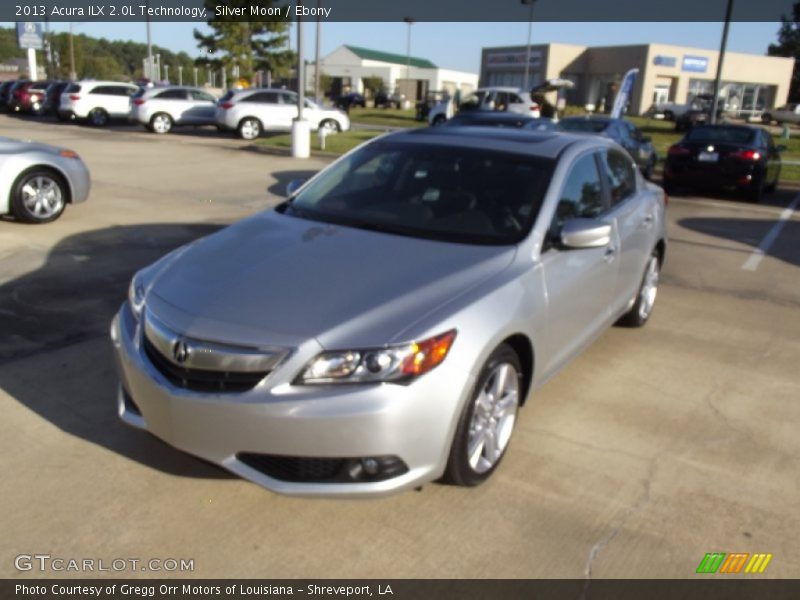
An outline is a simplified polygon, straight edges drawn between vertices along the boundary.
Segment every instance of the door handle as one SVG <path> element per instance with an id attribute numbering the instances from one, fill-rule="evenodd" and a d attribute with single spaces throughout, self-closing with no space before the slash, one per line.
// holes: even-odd
<path id="1" fill-rule="evenodd" d="M 648 227 L 652 224 L 654 220 L 654 216 L 651 214 L 649 214 L 643 219 L 642 224 L 643 226 Z"/>
<path id="2" fill-rule="evenodd" d="M 604 255 L 604 259 L 609 262 L 613 259 L 617 252 L 617 248 L 613 245 L 609 245 L 606 249 Z"/>

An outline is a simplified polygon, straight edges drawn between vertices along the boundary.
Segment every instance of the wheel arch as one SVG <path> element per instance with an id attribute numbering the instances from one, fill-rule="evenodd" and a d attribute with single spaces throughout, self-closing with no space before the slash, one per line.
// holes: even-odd
<path id="1" fill-rule="evenodd" d="M 38 170 L 44 170 L 49 171 L 58 177 L 64 185 L 64 190 L 66 194 L 65 203 L 72 204 L 73 193 L 72 184 L 69 178 L 63 170 L 53 164 L 47 163 L 39 163 L 28 167 L 22 170 L 13 180 L 12 184 L 9 189 L 7 199 L 10 207 L 13 194 L 20 179 L 30 172 Z"/>
<path id="2" fill-rule="evenodd" d="M 520 399 L 520 406 L 524 406 L 530 393 L 533 379 L 535 363 L 535 356 L 533 344 L 527 335 L 520 333 L 516 333 L 504 339 L 500 344 L 505 344 L 512 348 L 519 357 L 523 372 L 522 374 L 522 387 Z"/>

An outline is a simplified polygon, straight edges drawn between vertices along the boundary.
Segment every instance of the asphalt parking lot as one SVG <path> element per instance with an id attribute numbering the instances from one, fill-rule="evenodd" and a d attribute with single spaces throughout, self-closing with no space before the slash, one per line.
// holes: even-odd
<path id="1" fill-rule="evenodd" d="M 0 116 L 1 133 L 77 149 L 92 171 L 93 187 L 88 203 L 69 207 L 58 222 L 38 227 L 0 219 L 0 482 L 1 577 L 80 575 L 17 571 L 13 559 L 20 554 L 43 554 L 70 559 L 163 558 L 194 559 L 194 572 L 166 574 L 204 578 L 391 577 L 513 578 L 610 577 L 691 578 L 706 552 L 765 552 L 774 556 L 763 577 L 800 578 L 800 460 L 800 375 L 800 212 L 786 212 L 798 190 L 780 189 L 758 206 L 727 198 L 673 197 L 668 210 L 670 241 L 658 301 L 651 321 L 643 330 L 612 329 L 527 402 L 505 462 L 487 485 L 470 490 L 438 485 L 382 500 L 306 500 L 278 496 L 177 451 L 145 433 L 126 428 L 116 417 L 115 378 L 107 330 L 134 271 L 175 247 L 276 203 L 286 182 L 324 167 L 323 160 L 299 161 L 250 151 L 247 143 L 213 133 L 186 131 L 159 137 L 135 128 L 98 129 Z M 110 575 L 163 576 L 164 572 L 123 572 Z"/>

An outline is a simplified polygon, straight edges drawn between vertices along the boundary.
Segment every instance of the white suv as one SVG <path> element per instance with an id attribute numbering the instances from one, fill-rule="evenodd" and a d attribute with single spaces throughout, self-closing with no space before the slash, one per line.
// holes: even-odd
<path id="1" fill-rule="evenodd" d="M 530 93 L 522 91 L 518 88 L 508 87 L 488 87 L 478 89 L 464 97 L 458 106 L 458 110 L 468 110 L 503 111 L 528 115 L 533 118 L 540 118 L 540 106 L 532 99 Z M 452 99 L 446 99 L 434 106 L 429 112 L 428 121 L 430 125 L 437 126 L 442 124 L 453 116 L 456 111 Z"/>
<path id="2" fill-rule="evenodd" d="M 58 110 L 59 115 L 64 118 L 88 119 L 89 123 L 95 126 L 105 126 L 110 119 L 121 118 L 128 118 L 130 107 L 130 97 L 138 91 L 139 87 L 134 84 L 110 81 L 78 81 L 70 84 L 61 95 Z"/>
<path id="3" fill-rule="evenodd" d="M 220 129 L 236 130 L 242 139 L 251 140 L 257 138 L 263 131 L 276 132 L 283 132 L 291 130 L 293 120 L 297 118 L 297 94 L 290 91 L 258 88 L 226 93 L 218 102 L 215 118 L 216 123 Z M 312 131 L 322 128 L 332 131 L 347 131 L 350 127 L 349 117 L 343 111 L 321 107 L 309 99 L 305 99 L 303 117 L 310 123 Z"/>
<path id="4" fill-rule="evenodd" d="M 178 86 L 144 88 L 131 97 L 130 118 L 144 125 L 151 131 L 160 134 L 169 132 L 173 126 L 184 125 L 203 126 L 215 124 L 216 98 L 204 90 L 195 88 Z"/>

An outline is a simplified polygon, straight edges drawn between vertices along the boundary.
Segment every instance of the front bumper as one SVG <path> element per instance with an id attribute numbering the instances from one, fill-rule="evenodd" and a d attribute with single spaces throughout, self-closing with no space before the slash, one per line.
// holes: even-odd
<path id="1" fill-rule="evenodd" d="M 473 376 L 448 367 L 448 362 L 410 384 L 303 386 L 291 385 L 291 380 L 307 361 L 321 350 L 317 343 L 303 345 L 254 388 L 246 392 L 222 394 L 194 392 L 171 384 L 152 364 L 141 346 L 141 326 L 125 303 L 111 324 L 111 333 L 121 384 L 117 400 L 119 416 L 128 424 L 150 432 L 175 447 L 219 465 L 248 480 L 279 493 L 304 496 L 380 496 L 413 488 L 440 477 L 444 471 L 458 416 L 474 384 Z M 327 482 L 286 480 L 260 470 L 244 457 L 253 454 L 316 460 L 397 457 L 407 468 L 402 473 L 379 481 Z"/>

